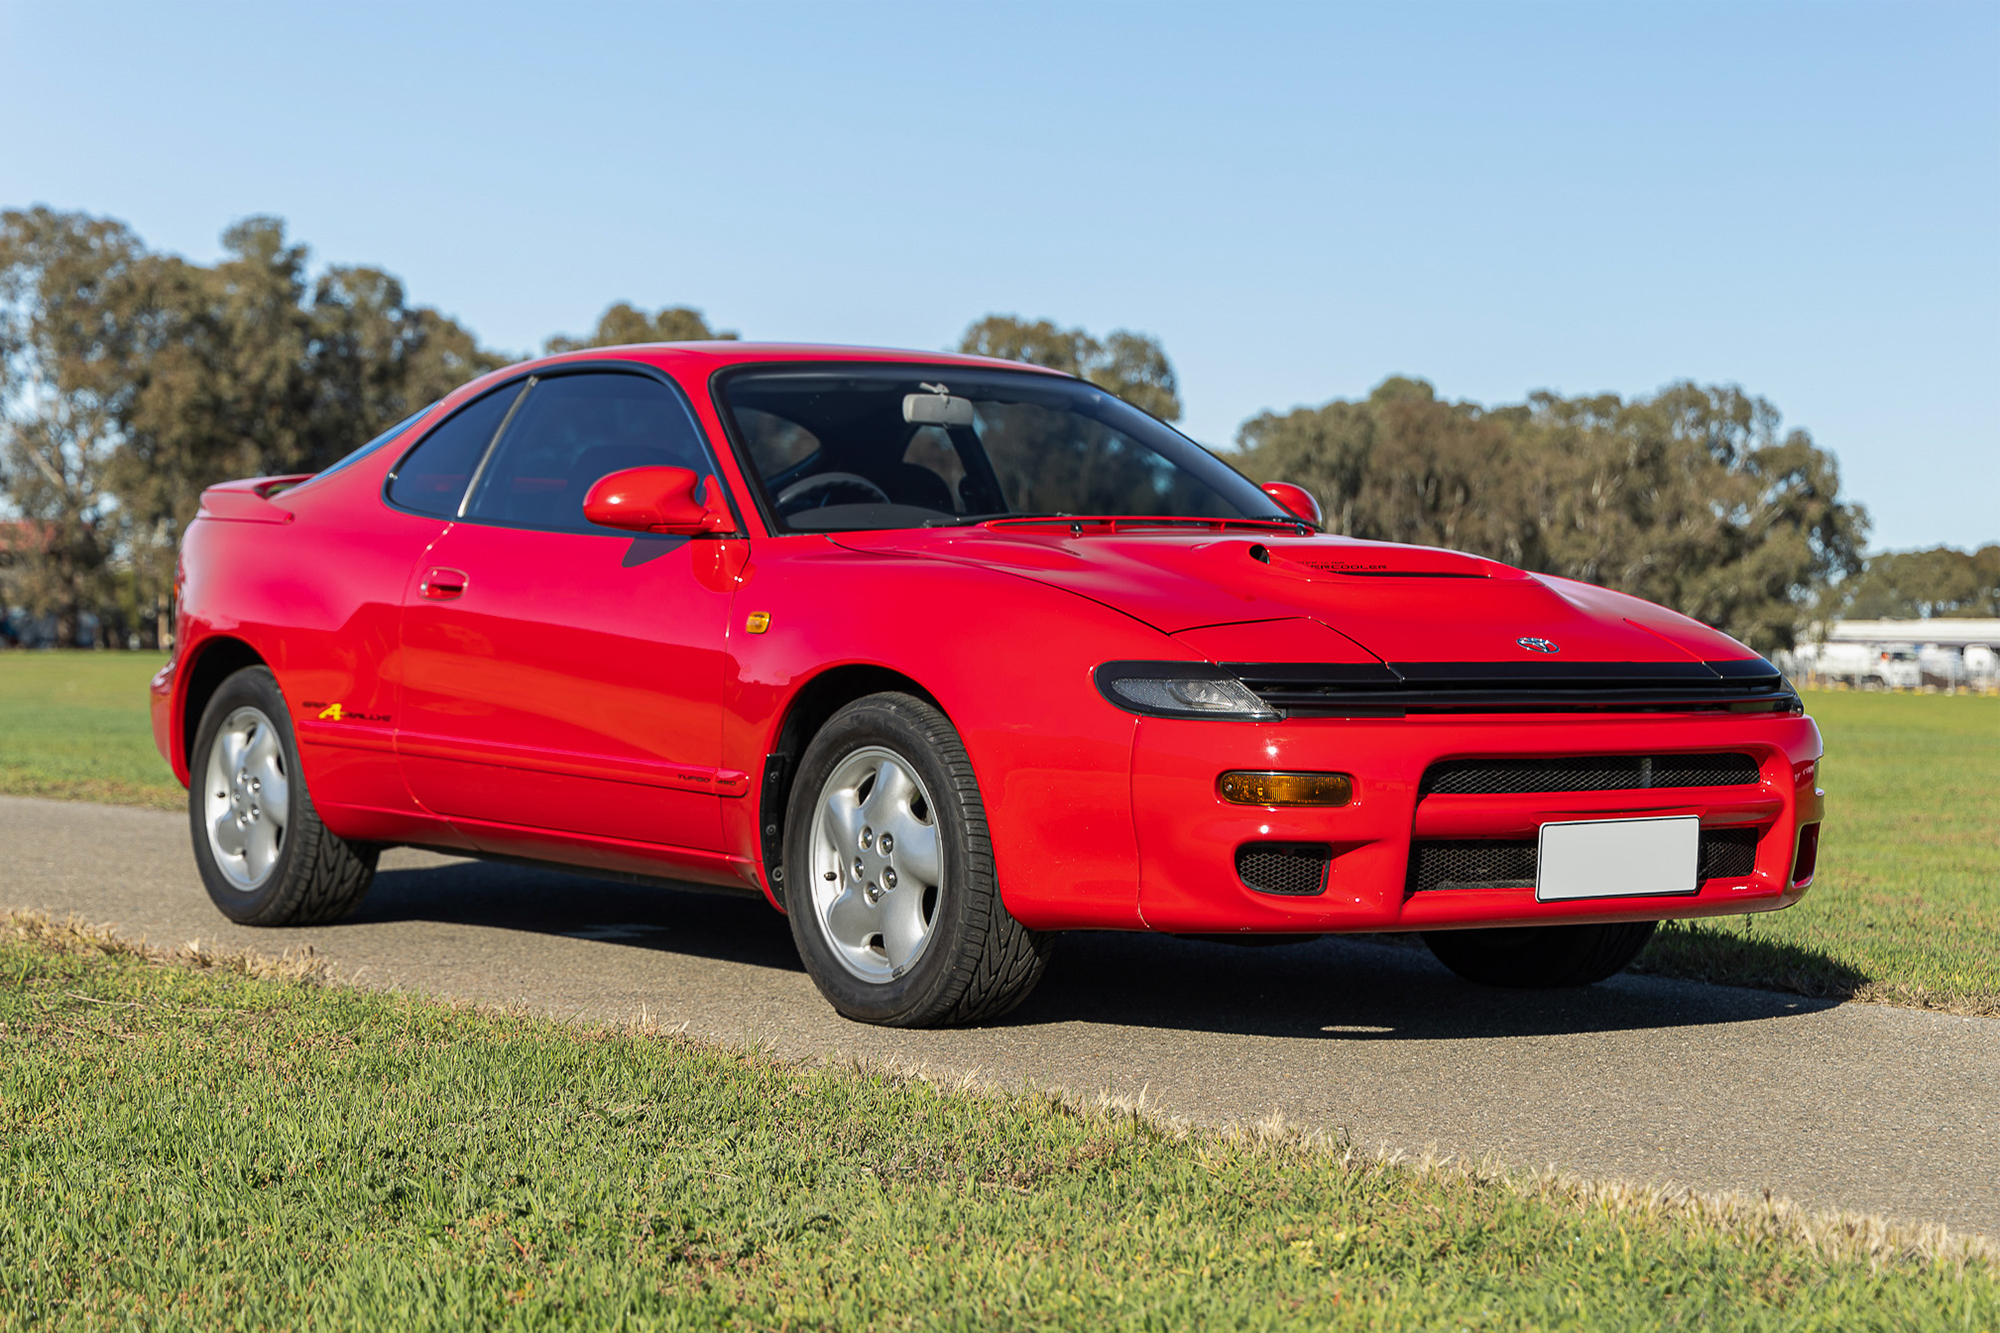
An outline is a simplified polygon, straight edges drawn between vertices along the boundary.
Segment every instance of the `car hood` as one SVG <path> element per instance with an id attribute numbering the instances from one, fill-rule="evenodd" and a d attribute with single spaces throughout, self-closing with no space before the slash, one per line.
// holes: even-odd
<path id="1" fill-rule="evenodd" d="M 1697 622 L 1638 599 L 1569 580 L 1531 574 L 1498 562 L 1442 549 L 1333 537 L 1235 531 L 1117 530 L 1086 522 L 1079 534 L 1066 524 L 841 533 L 834 539 L 849 549 L 906 554 L 1000 569 L 1095 600 L 1137 618 L 1215 660 L 1251 661 L 1515 662 L 1558 654 L 1564 662 L 1683 662 L 1754 658 L 1751 649 Z"/>

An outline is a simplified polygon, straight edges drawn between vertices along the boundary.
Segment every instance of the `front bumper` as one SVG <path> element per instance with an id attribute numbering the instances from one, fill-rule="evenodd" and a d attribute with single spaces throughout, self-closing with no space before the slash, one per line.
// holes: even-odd
<path id="1" fill-rule="evenodd" d="M 1800 833 L 1823 818 L 1823 799 L 1815 784 L 1821 737 L 1808 717 L 1733 715 L 1572 716 L 1290 720 L 1265 724 L 1143 719 L 1138 726 L 1133 769 L 1134 820 L 1141 865 L 1140 911 L 1148 928 L 1187 933 L 1404 931 L 1543 923 L 1673 919 L 1774 910 L 1795 903 L 1811 882 L 1810 857 L 1800 857 Z M 1705 880 L 1694 895 L 1598 898 L 1541 903 L 1532 887 L 1412 889 L 1412 842 L 1534 839 L 1541 823 L 1562 820 L 1698 815 L 1703 832 L 1750 829 L 1755 835 L 1754 868 Z M 1490 795 L 1423 795 L 1425 770 L 1446 759 L 1745 753 L 1756 761 L 1759 781 L 1736 786 Z M 1355 798 L 1337 809 L 1253 807 L 1224 802 L 1215 789 L 1220 773 L 1235 770 L 1336 771 L 1354 776 Z M 1259 892 L 1237 874 L 1238 849 L 1264 842 L 1323 846 L 1331 858 L 1321 892 L 1301 895 Z"/>

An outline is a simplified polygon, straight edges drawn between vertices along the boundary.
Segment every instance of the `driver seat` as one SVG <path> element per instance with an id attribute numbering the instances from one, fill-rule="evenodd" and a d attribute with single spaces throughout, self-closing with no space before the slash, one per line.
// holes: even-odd
<path id="1" fill-rule="evenodd" d="M 876 471 L 874 478 L 894 503 L 950 514 L 955 512 L 951 488 L 944 478 L 928 468 L 908 463 L 897 463 Z"/>

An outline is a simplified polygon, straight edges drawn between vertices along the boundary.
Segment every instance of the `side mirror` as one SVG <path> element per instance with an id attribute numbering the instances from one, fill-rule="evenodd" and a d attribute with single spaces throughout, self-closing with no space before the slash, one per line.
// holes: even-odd
<path id="1" fill-rule="evenodd" d="M 584 518 L 593 524 L 635 532 L 690 536 L 731 530 L 735 525 L 716 477 L 699 478 L 690 468 L 650 466 L 622 470 L 605 475 L 591 486 L 583 502 Z M 698 489 L 705 489 L 705 497 L 697 498 Z"/>
<path id="2" fill-rule="evenodd" d="M 1270 482 L 1262 485 L 1261 490 L 1287 512 L 1318 529 L 1324 524 L 1321 507 L 1311 493 L 1299 486 L 1282 482 Z"/>

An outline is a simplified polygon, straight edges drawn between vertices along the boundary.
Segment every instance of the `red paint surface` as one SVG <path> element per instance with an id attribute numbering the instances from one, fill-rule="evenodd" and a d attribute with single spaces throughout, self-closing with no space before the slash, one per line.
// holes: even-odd
<path id="1" fill-rule="evenodd" d="M 761 793 L 764 764 L 799 693 L 824 673 L 858 667 L 897 673 L 939 702 L 967 744 L 988 813 L 1004 898 L 1029 926 L 1218 931 L 1404 930 L 1441 925 L 1698 916 L 1787 906 L 1800 830 L 1822 814 L 1812 769 L 1821 744 L 1810 720 L 1781 715 L 1595 715 L 1185 722 L 1131 716 L 1106 702 L 1090 679 L 1098 663 L 1126 659 L 1352 663 L 1517 660 L 1523 634 L 1559 640 L 1565 660 L 1683 662 L 1753 657 L 1728 637 L 1637 599 L 1451 552 L 1333 538 L 1018 522 L 963 529 L 771 536 L 713 409 L 708 378 L 726 365 L 791 359 L 1001 364 L 935 354 L 724 344 L 595 350 L 542 361 L 626 361 L 658 367 L 683 387 L 717 456 L 736 531 L 689 538 L 539 532 L 408 514 L 384 501 L 383 479 L 409 446 L 460 403 L 527 368 L 513 367 L 462 388 L 394 446 L 301 486 L 255 480 L 212 489 L 184 539 L 179 649 L 154 683 L 155 738 L 186 782 L 186 692 L 208 653 L 252 652 L 273 670 L 291 707 L 309 787 L 328 826 L 353 839 L 466 848 L 608 870 L 766 889 L 760 828 L 783 815 Z M 1412 836 L 1529 836 L 1544 819 L 1695 813 L 1708 826 L 1747 824 L 1761 831 L 1756 873 L 1740 881 L 1711 881 L 1693 898 L 1534 903 L 1532 890 L 1404 894 Z M 1755 753 L 1765 776 L 1756 788 L 1417 799 L 1423 769 L 1438 758 L 1721 750 Z M 1215 794 L 1216 775 L 1227 768 L 1336 770 L 1356 776 L 1356 800 L 1340 809 L 1281 811 L 1228 805 Z M 1338 851 L 1324 896 L 1291 900 L 1252 892 L 1234 875 L 1235 847 L 1262 838 L 1328 842 Z"/>

